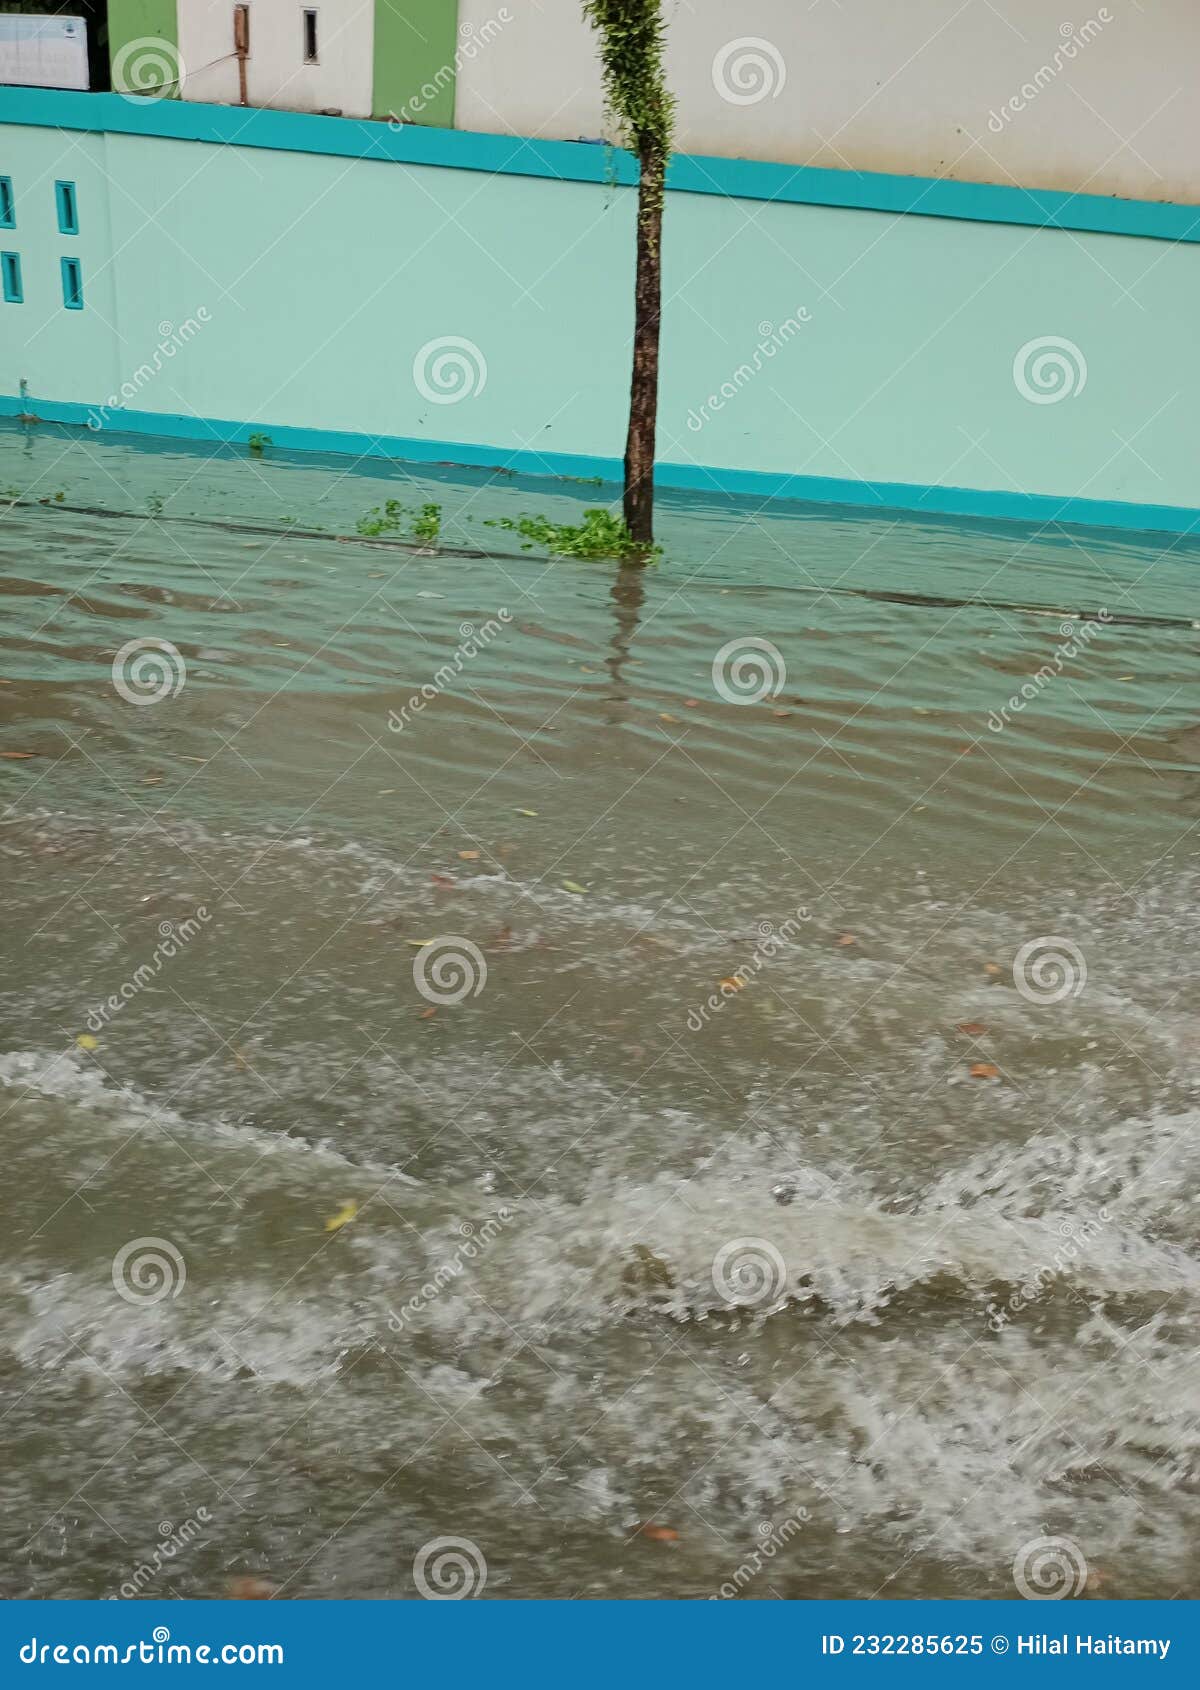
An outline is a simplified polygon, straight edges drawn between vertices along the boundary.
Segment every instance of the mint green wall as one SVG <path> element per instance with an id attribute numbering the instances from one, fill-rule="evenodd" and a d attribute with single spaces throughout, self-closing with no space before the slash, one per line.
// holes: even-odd
<path id="1" fill-rule="evenodd" d="M 399 116 L 406 121 L 451 128 L 454 122 L 458 12 L 458 0 L 375 0 L 374 71 L 373 114 L 378 117 Z"/>
<path id="2" fill-rule="evenodd" d="M 633 198 L 625 188 L 260 150 L 246 159 L 235 146 L 2 125 L 0 170 L 14 178 L 19 228 L 4 241 L 23 253 L 26 304 L 0 307 L 0 394 L 14 394 L 25 376 L 35 397 L 98 404 L 151 355 L 163 323 L 177 324 L 205 305 L 212 321 L 137 397 L 138 410 L 533 450 L 621 456 L 627 395 Z M 661 459 L 725 468 L 1199 506 L 1200 342 L 1192 332 L 1200 247 L 1109 236 L 678 194 L 667 202 Z M 1087 384 L 1061 404 L 1031 404 L 1013 384 L 1013 356 L 1027 342 L 1049 334 L 1070 339 L 1086 357 Z M 435 404 L 417 388 L 412 363 L 425 344 L 449 335 L 472 341 L 487 361 L 487 384 L 459 403 Z M 77 180 L 82 235 L 66 244 L 54 229 L 53 180 Z M 62 311 L 57 257 L 78 249 L 84 262 L 85 312 Z M 755 373 L 755 346 L 803 305 L 812 318 Z M 710 419 L 702 409 L 725 382 L 734 393 Z"/>
<path id="3" fill-rule="evenodd" d="M 179 74 L 177 52 L 155 50 L 155 43 L 161 41 L 170 49 L 178 48 L 177 0 L 108 0 L 110 62 L 113 68 L 113 87 L 116 92 L 130 91 L 147 92 L 168 82 L 170 97 L 178 97 L 178 88 L 172 84 Z"/>

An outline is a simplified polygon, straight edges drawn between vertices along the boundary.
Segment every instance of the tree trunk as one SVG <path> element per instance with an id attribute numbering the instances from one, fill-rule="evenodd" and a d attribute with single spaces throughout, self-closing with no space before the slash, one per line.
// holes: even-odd
<path id="1" fill-rule="evenodd" d="M 624 514 L 626 525 L 634 541 L 648 548 L 653 542 L 653 474 L 655 453 L 661 309 L 661 245 L 665 156 L 648 148 L 640 154 L 640 179 L 638 199 L 634 338 L 629 421 L 624 466 L 625 477 Z M 635 556 L 630 561 L 646 561 Z"/>

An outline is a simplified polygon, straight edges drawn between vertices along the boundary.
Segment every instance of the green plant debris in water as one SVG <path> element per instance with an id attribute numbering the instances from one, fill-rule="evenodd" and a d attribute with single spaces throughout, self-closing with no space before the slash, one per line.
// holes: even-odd
<path id="1" fill-rule="evenodd" d="M 578 524 L 558 524 L 543 516 L 522 515 L 518 518 L 501 518 L 489 520 L 485 524 L 518 533 L 526 543 L 521 549 L 531 550 L 538 546 L 557 556 L 596 560 L 603 559 L 622 559 L 633 556 L 648 562 L 656 561 L 661 554 L 661 547 L 655 546 L 649 550 L 635 542 L 622 518 L 603 508 L 590 508 L 583 513 L 583 521 Z"/>
<path id="2" fill-rule="evenodd" d="M 355 531 L 361 536 L 376 537 L 403 533 L 405 529 L 405 517 L 411 514 L 411 523 L 408 531 L 411 537 L 427 545 L 436 544 L 441 532 L 442 506 L 428 501 L 410 514 L 401 501 L 389 498 L 382 507 L 374 507 L 358 520 Z"/>

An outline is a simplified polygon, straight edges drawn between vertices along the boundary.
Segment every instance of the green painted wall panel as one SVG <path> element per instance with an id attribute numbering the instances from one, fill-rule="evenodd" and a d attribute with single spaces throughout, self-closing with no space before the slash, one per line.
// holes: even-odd
<path id="1" fill-rule="evenodd" d="M 408 122 L 449 128 L 454 126 L 458 0 L 376 0 L 375 27 L 373 116 L 380 117 L 397 116 Z"/>
<path id="2" fill-rule="evenodd" d="M 155 95 L 165 88 L 170 97 L 178 97 L 178 80 L 180 73 L 176 0 L 109 0 L 109 42 L 114 91 Z"/>

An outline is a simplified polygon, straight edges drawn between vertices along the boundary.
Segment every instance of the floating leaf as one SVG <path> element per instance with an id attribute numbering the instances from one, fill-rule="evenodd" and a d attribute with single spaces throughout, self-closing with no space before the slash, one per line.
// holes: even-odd
<path id="1" fill-rule="evenodd" d="M 437 1014 L 437 1007 L 430 1007 L 420 1012 L 418 1018 L 423 1020 L 431 1018 Z"/>
<path id="2" fill-rule="evenodd" d="M 423 948 L 428 945 L 433 943 L 434 939 L 408 939 L 404 942 L 410 946 L 416 948 Z"/>
<path id="3" fill-rule="evenodd" d="M 561 884 L 564 889 L 574 894 L 583 895 L 587 894 L 587 888 L 573 881 L 565 880 Z"/>
<path id="4" fill-rule="evenodd" d="M 356 1218 L 358 1211 L 358 1203 L 352 1199 L 344 1203 L 340 1209 L 325 1221 L 325 1231 L 332 1233 Z"/>
<path id="5" fill-rule="evenodd" d="M 659 719 L 665 722 L 673 724 L 677 724 L 679 719 L 673 715 L 667 712 L 660 712 Z"/>
<path id="6" fill-rule="evenodd" d="M 676 1542 L 680 1540 L 680 1535 L 678 1531 L 672 1528 L 652 1523 L 641 1523 L 637 1528 L 637 1534 L 651 1541 L 662 1542 Z"/>
<path id="7" fill-rule="evenodd" d="M 1003 972 L 1000 966 L 994 963 L 990 962 L 985 964 L 985 972 L 990 975 L 997 976 Z"/>
<path id="8" fill-rule="evenodd" d="M 226 1594 L 226 1600 L 271 1600 L 276 1594 L 276 1587 L 264 1579 L 249 1575 L 240 1575 L 230 1580 Z"/>
<path id="9" fill-rule="evenodd" d="M 37 752 L 27 751 L 1 751 L 0 758 L 7 760 L 25 760 L 33 758 L 39 755 Z"/>
<path id="10" fill-rule="evenodd" d="M 516 814 L 527 817 L 537 817 L 539 813 L 535 810 L 523 808 L 517 808 Z"/>
<path id="11" fill-rule="evenodd" d="M 478 860 L 481 854 L 479 850 L 474 849 L 468 850 L 460 850 L 456 853 L 460 859 L 466 861 L 471 861 Z"/>
<path id="12" fill-rule="evenodd" d="M 1000 1070 L 995 1064 L 984 1062 L 972 1063 L 969 1071 L 970 1077 L 980 1079 L 998 1079 L 1000 1075 Z"/>
<path id="13" fill-rule="evenodd" d="M 91 1034 L 85 1033 L 77 1036 L 76 1043 L 79 1048 L 86 1051 L 92 1051 L 99 1048 L 99 1040 Z"/>
<path id="14" fill-rule="evenodd" d="M 842 934 L 836 941 L 839 947 L 846 947 L 855 945 L 857 942 L 856 936 L 849 934 Z"/>
<path id="15" fill-rule="evenodd" d="M 987 1028 L 983 1023 L 972 1021 L 957 1024 L 956 1030 L 963 1034 L 971 1036 L 979 1036 L 987 1033 Z"/>
<path id="16" fill-rule="evenodd" d="M 736 976 L 724 978 L 720 981 L 720 985 L 733 991 L 741 991 L 744 987 L 746 982 Z"/>

